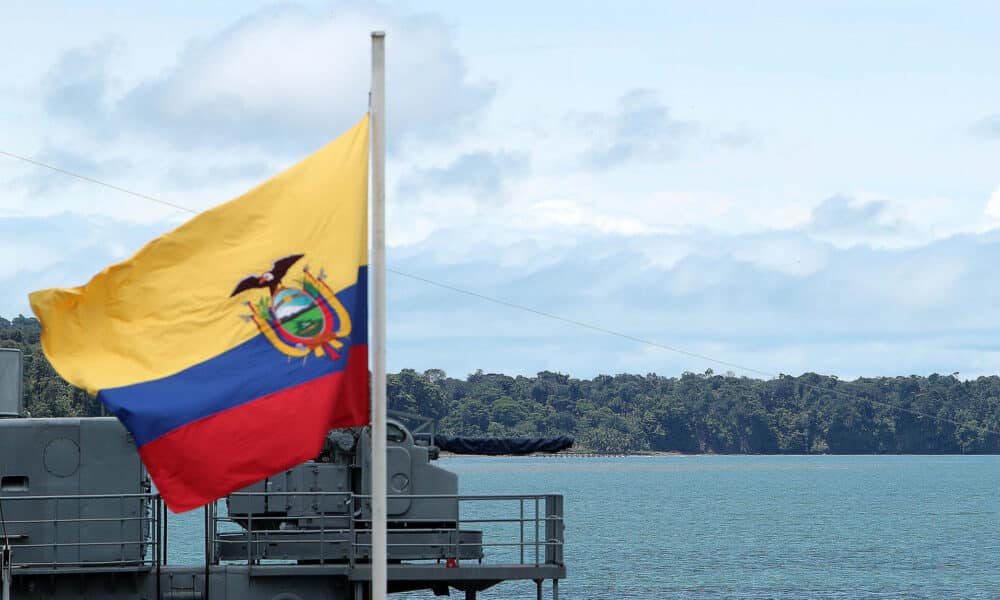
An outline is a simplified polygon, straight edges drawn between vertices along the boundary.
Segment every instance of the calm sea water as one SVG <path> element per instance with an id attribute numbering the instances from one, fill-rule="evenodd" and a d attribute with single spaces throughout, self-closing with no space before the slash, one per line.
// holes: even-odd
<path id="1" fill-rule="evenodd" d="M 669 456 L 612 458 L 451 458 L 438 463 L 459 475 L 462 494 L 562 493 L 565 497 L 568 579 L 561 583 L 562 598 L 898 598 L 1000 598 L 1000 456 Z M 197 513 L 172 517 L 170 546 L 173 563 L 202 561 L 202 516 Z M 481 594 L 481 598 L 534 598 L 533 583 L 507 583 Z M 433 598 L 429 594 L 410 594 L 406 598 Z"/>

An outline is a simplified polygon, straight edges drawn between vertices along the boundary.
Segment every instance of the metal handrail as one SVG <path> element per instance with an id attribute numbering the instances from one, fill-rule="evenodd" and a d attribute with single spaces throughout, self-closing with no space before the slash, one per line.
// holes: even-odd
<path id="1" fill-rule="evenodd" d="M 519 542 L 483 542 L 481 546 L 533 546 L 537 544 L 534 540 L 523 543 Z M 390 528 L 389 531 L 394 532 L 421 533 L 439 533 L 454 530 L 440 529 L 433 530 L 427 529 L 419 530 L 398 528 Z M 282 539 L 282 543 L 315 543 L 323 540 L 321 538 L 312 538 L 298 535 L 298 539 Z M 281 531 L 282 534 L 294 533 L 311 534 L 320 534 L 320 528 L 313 530 L 301 530 Z M 244 540 L 236 539 L 226 539 L 216 538 L 215 542 L 219 544 L 242 544 Z M 325 534 L 350 533 L 350 530 L 334 530 L 326 529 Z M 540 538 L 537 542 L 538 545 L 555 544 L 561 544 L 561 541 L 544 541 Z M 373 530 L 367 529 L 355 529 L 355 533 L 369 533 Z M 414 545 L 425 545 L 423 544 L 409 544 L 400 542 L 396 544 L 401 546 Z M 366 546 L 370 544 L 355 541 L 355 545 Z M 330 539 L 331 542 L 344 540 Z M 118 541 L 108 544 L 117 545 Z M 253 534 L 266 533 L 257 531 Z M 82 542 L 81 545 L 89 545 Z M 28 547 L 27 544 L 20 547 Z"/>
<path id="2" fill-rule="evenodd" d="M 70 567 L 70 568 L 93 567 L 116 566 L 138 567 L 143 570 L 147 569 L 154 569 L 157 565 L 147 562 L 142 562 L 122 560 L 116 561 L 96 561 L 81 563 L 53 562 L 27 562 L 13 563 L 12 568 L 16 571 L 23 571 L 27 569 L 39 567 L 45 567 L 55 569 Z"/>
<path id="3" fill-rule="evenodd" d="M 99 494 L 4 495 L 3 501 L 13 508 L 29 503 L 48 503 L 49 518 L 9 519 L 5 523 L 21 531 L 16 532 L 24 541 L 15 542 L 14 567 L 19 571 L 35 568 L 89 568 L 118 565 L 143 568 L 159 566 L 163 553 L 160 532 L 162 501 L 158 495 L 150 492 L 135 493 Z M 75 530 L 71 529 L 74 538 L 81 541 L 60 541 L 66 528 L 78 525 L 104 523 L 112 533 L 93 540 L 88 540 Z M 81 517 L 82 506 L 72 503 L 89 500 L 107 507 L 109 512 L 117 510 L 118 516 L 92 517 Z M 120 550 L 87 556 L 80 548 L 114 548 Z M 137 509 L 137 515 L 126 514 L 126 506 L 129 512 Z M 38 551 L 50 548 L 50 552 Z M 130 505 L 139 500 L 139 505 Z M 100 502 L 111 501 L 110 505 Z"/>
<path id="4" fill-rule="evenodd" d="M 149 516 L 141 516 L 131 517 L 124 516 L 120 517 L 103 517 L 81 518 L 59 518 L 60 523 L 85 522 L 108 522 L 131 521 L 144 521 L 149 519 Z M 7 524 L 40 524 L 52 522 L 54 519 L 13 520 L 12 520 L 8 519 L 6 521 Z"/>
<path id="5" fill-rule="evenodd" d="M 30 544 L 18 543 L 13 546 L 16 549 L 34 548 L 43 547 L 82 547 L 105 546 L 119 546 L 123 544 L 130 545 L 151 546 L 154 544 L 153 540 L 147 540 L 143 541 L 130 539 L 124 541 L 118 540 L 107 542 L 66 542 L 48 543 Z M 97 563 L 103 561 L 93 561 Z M 138 562 L 136 561 L 127 561 L 130 562 Z"/>
<path id="6" fill-rule="evenodd" d="M 159 495 L 154 493 L 127 493 L 123 494 L 77 494 L 30 496 L 4 496 L 13 503 L 32 501 L 56 501 L 50 519 L 17 519 L 7 521 L 9 525 L 53 526 L 45 535 L 48 544 L 26 539 L 15 546 L 26 549 L 51 548 L 54 559 L 16 563 L 16 569 L 118 566 L 159 569 L 166 561 L 166 511 Z M 441 523 L 442 519 L 395 517 L 390 519 L 389 533 L 413 533 L 446 534 L 446 545 L 431 544 L 446 550 L 439 559 L 472 560 L 523 565 L 561 564 L 563 537 L 562 496 L 551 494 L 464 495 L 444 494 L 399 494 L 392 498 L 415 500 L 448 500 L 458 503 L 453 520 L 444 527 L 422 526 L 431 523 Z M 347 492 L 297 491 L 293 492 L 236 492 L 233 496 L 337 497 L 344 499 L 346 513 L 315 513 L 315 526 L 284 530 L 253 530 L 255 515 L 232 516 L 217 509 L 217 501 L 206 508 L 206 563 L 219 564 L 219 548 L 246 543 L 246 564 L 255 566 L 261 562 L 268 535 L 279 531 L 284 534 L 280 542 L 291 544 L 317 544 L 321 564 L 329 558 L 329 543 L 346 544 L 346 562 L 352 567 L 368 558 L 370 518 L 359 509 L 372 496 Z M 116 503 L 123 514 L 129 501 L 143 501 L 138 514 L 113 517 L 60 517 L 71 500 L 109 500 Z M 58 530 L 75 523 L 119 523 L 117 539 L 69 542 L 56 541 Z M 75 554 L 70 561 L 63 557 L 76 551 L 60 553 L 58 549 L 86 547 L 120 547 L 119 560 L 107 555 L 88 561 Z M 489 534 L 490 526 L 502 527 L 506 525 L 518 527 L 520 534 L 509 529 L 513 539 L 467 538 L 460 535 L 471 527 L 483 527 L 481 534 Z M 390 551 L 429 546 L 398 538 L 387 545 Z M 237 519 L 247 519 L 250 531 L 238 527 Z M 139 523 L 138 527 L 126 533 L 127 523 Z M 228 524 L 233 530 L 221 531 L 221 524 Z M 135 553 L 133 558 L 127 558 L 126 552 Z M 490 555 L 490 548 L 501 554 Z M 335 560 L 345 560 L 339 553 Z"/>
<path id="7" fill-rule="evenodd" d="M 137 493 L 107 494 L 71 494 L 49 495 L 22 496 L 20 495 L 3 495 L 4 501 L 45 500 L 62 500 L 85 499 L 102 499 L 135 498 L 145 498 L 152 499 L 160 497 L 156 494 L 151 492 L 141 492 Z"/>
<path id="8" fill-rule="evenodd" d="M 560 494 L 518 494 L 496 495 L 426 494 L 398 494 L 392 493 L 391 499 L 456 499 L 460 501 L 512 501 L 524 499 L 529 500 L 537 499 L 542 500 Z M 345 496 L 357 499 L 371 499 L 371 494 L 359 494 L 351 492 L 309 491 L 238 491 L 229 495 L 230 497 L 239 496 Z"/>
<path id="9" fill-rule="evenodd" d="M 447 544 L 449 560 L 478 555 L 480 562 L 489 557 L 484 550 L 515 548 L 515 555 L 502 563 L 527 565 L 562 564 L 563 530 L 562 496 L 553 494 L 463 495 L 445 494 L 394 494 L 391 498 L 404 500 L 439 499 L 456 501 L 458 505 L 453 527 L 419 527 L 426 523 L 440 523 L 451 519 L 390 517 L 389 533 L 428 534 L 455 533 Z M 247 565 L 256 565 L 269 558 L 259 552 L 263 545 L 274 541 L 294 547 L 319 543 L 312 556 L 325 562 L 328 543 L 347 544 L 346 555 L 337 555 L 336 560 L 343 560 L 353 567 L 360 558 L 359 553 L 372 545 L 361 537 L 370 534 L 370 517 L 361 518 L 362 513 L 349 510 L 347 513 L 317 513 L 313 515 L 292 517 L 287 520 L 316 518 L 317 526 L 282 529 L 253 529 L 253 513 L 242 515 L 221 515 L 214 511 L 209 531 L 210 543 L 220 548 L 244 544 L 247 552 L 245 559 L 226 557 L 227 562 L 246 560 Z M 514 532 L 514 541 L 492 541 L 488 539 L 465 542 L 460 534 L 466 526 L 516 524 L 521 536 Z M 345 503 L 353 507 L 370 499 L 370 495 L 341 492 L 301 491 L 263 492 L 247 491 L 231 494 L 235 496 L 271 496 L 298 497 L 337 496 L 346 498 Z M 413 543 L 401 541 L 388 542 L 388 551 L 441 545 L 427 542 Z M 509 503 L 518 503 L 492 510 L 513 511 L 514 516 L 484 514 L 483 504 Z M 245 521 L 248 529 L 222 532 L 219 524 L 240 524 L 236 521 Z M 462 518 L 463 507 L 477 506 L 473 516 Z M 329 526 L 329 520 L 336 520 L 338 527 Z M 533 557 L 524 551 L 534 548 Z M 284 556 L 281 560 L 294 559 L 294 556 Z M 471 553 L 462 551 L 471 548 Z"/>

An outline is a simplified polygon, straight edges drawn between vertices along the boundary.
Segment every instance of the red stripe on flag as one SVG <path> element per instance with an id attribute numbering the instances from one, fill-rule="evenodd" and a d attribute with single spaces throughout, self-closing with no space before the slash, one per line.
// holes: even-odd
<path id="1" fill-rule="evenodd" d="M 139 453 L 167 506 L 176 513 L 193 509 L 317 456 L 329 429 L 367 425 L 369 421 L 368 346 L 351 346 L 345 369 L 254 400 L 184 425 L 141 446 Z"/>

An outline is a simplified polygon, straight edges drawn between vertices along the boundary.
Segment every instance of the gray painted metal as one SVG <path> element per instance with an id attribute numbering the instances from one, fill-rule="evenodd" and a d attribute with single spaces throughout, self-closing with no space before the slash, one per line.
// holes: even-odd
<path id="1" fill-rule="evenodd" d="M 166 511 L 150 485 L 131 438 L 115 418 L 82 419 L 0 419 L 0 493 L 12 554 L 12 598 L 111 598 L 257 600 L 359 599 L 371 583 L 370 437 L 367 429 L 333 431 L 321 457 L 264 480 L 207 507 L 206 563 L 186 566 L 166 566 Z M 390 493 L 388 592 L 428 589 L 440 594 L 456 588 L 475 598 L 476 592 L 506 580 L 553 580 L 553 594 L 567 571 L 563 561 L 563 507 L 561 495 L 458 496 L 457 476 L 432 464 L 433 449 L 418 443 L 399 422 L 387 422 L 389 456 L 397 456 L 386 475 Z"/>
<path id="2" fill-rule="evenodd" d="M 428 519 L 454 522 L 458 517 L 458 506 L 454 499 L 444 498 L 424 498 L 414 504 L 411 499 L 415 496 L 442 495 L 458 495 L 458 480 L 456 474 L 431 464 L 431 449 L 427 446 L 417 445 L 412 433 L 398 421 L 389 418 L 387 426 L 389 440 L 387 449 L 388 515 L 390 522 L 404 514 L 409 519 Z M 362 458 L 361 469 L 364 474 L 371 473 L 370 435 L 360 436 L 358 455 Z M 361 495 L 371 495 L 370 477 L 363 477 Z M 370 513 L 370 503 L 366 501 L 362 507 L 362 518 L 368 520 Z M 405 478 L 405 485 L 401 483 Z"/>
<path id="3" fill-rule="evenodd" d="M 21 350 L 12 348 L 0 348 L 0 417 L 19 416 L 23 413 L 23 364 Z"/>
<path id="4" fill-rule="evenodd" d="M 177 566 L 163 567 L 158 579 L 155 572 L 127 574 L 93 571 L 82 574 L 23 574 L 15 576 L 12 594 L 14 600 L 25 598 L 99 598 L 112 600 L 157 599 L 157 581 L 161 600 L 199 599 L 230 600 L 359 600 L 355 590 L 366 590 L 371 578 L 370 567 L 317 569 L 307 566 L 267 567 L 276 571 L 262 576 L 260 567 L 212 565 L 208 573 L 208 590 L 205 585 L 206 577 L 203 570 Z M 483 590 L 505 580 L 519 580 L 524 582 L 521 597 L 530 597 L 538 577 L 531 577 L 514 566 L 486 566 L 448 569 L 433 565 L 406 565 L 388 564 L 389 593 L 421 589 L 475 592 Z M 532 574 L 547 579 L 565 576 L 565 571 L 545 567 Z"/>
<path id="5" fill-rule="evenodd" d="M 9 419 L 0 421 L 0 495 L 3 499 L 6 530 L 13 546 L 14 565 L 36 565 L 139 564 L 151 551 L 148 482 L 131 438 L 115 418 L 62 419 Z"/>
<path id="6" fill-rule="evenodd" d="M 369 549 L 371 542 L 369 532 L 346 529 L 324 530 L 321 535 L 319 530 L 309 530 L 239 533 L 222 533 L 215 539 L 219 561 L 238 561 L 256 564 L 264 560 L 291 560 L 311 562 L 345 562 L 370 559 Z M 453 557 L 462 560 L 479 560 L 483 558 L 482 531 L 458 531 L 454 529 L 435 531 L 413 531 L 390 529 L 388 533 L 388 560 L 446 560 Z"/>

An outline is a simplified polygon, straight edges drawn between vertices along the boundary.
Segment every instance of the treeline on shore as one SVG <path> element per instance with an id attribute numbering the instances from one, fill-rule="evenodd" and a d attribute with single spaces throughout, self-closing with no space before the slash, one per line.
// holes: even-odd
<path id="1" fill-rule="evenodd" d="M 439 431 L 455 435 L 508 437 L 570 434 L 576 436 L 578 450 L 605 453 L 668 451 L 688 453 L 864 453 L 1000 453 L 1000 377 L 993 376 L 964 381 L 950 375 L 862 378 L 849 382 L 811 373 L 765 380 L 712 373 L 685 373 L 678 377 L 624 374 L 583 379 L 546 371 L 530 377 L 477 372 L 459 380 L 436 368 L 422 372 L 406 369 L 388 376 L 389 408 L 437 419 Z M 39 344 L 40 326 L 36 319 L 19 316 L 11 321 L 0 317 L 0 347 L 20 348 L 24 353 L 24 385 L 26 409 L 33 416 L 93 416 L 101 413 L 97 400 L 62 380 L 44 357 Z"/>

